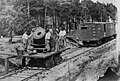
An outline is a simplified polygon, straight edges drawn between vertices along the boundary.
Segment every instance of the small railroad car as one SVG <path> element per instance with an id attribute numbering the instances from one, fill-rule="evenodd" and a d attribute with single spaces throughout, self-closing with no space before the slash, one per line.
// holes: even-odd
<path id="1" fill-rule="evenodd" d="M 116 38 L 116 31 L 115 26 L 116 28 L 116 23 L 114 22 L 85 22 L 87 23 L 83 23 L 79 25 L 77 30 L 76 33 L 76 37 L 81 41 L 82 41 L 83 44 L 87 46 L 96 46 L 101 45 L 101 44 L 113 39 Z"/>

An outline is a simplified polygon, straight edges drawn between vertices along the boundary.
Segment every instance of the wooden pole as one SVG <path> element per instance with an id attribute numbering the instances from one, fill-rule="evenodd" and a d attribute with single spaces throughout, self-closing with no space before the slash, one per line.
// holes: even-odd
<path id="1" fill-rule="evenodd" d="M 13 35 L 12 37 L 13 30 L 13 26 L 12 28 L 13 25 L 13 22 L 9 22 L 10 26 L 10 38 L 9 42 L 12 42 Z M 14 19 L 10 20 L 13 21 L 13 20 Z"/>
<path id="2" fill-rule="evenodd" d="M 101 23 L 102 21 L 102 12 L 101 14 Z"/>
<path id="3" fill-rule="evenodd" d="M 70 64 L 68 62 L 68 81 L 70 81 Z"/>
<path id="4" fill-rule="evenodd" d="M 9 70 L 9 62 L 7 58 L 5 60 L 5 74 L 7 74 Z"/>
<path id="5" fill-rule="evenodd" d="M 40 20 L 40 15 L 38 10 L 38 25 L 39 27 L 41 23 L 40 22 L 41 18 Z"/>
<path id="6" fill-rule="evenodd" d="M 45 4 L 45 16 L 44 27 L 46 30 L 46 17 L 47 13 L 46 15 L 47 11 L 47 6 Z"/>
<path id="7" fill-rule="evenodd" d="M 27 4 L 28 12 L 28 19 L 30 16 L 30 9 L 29 0 L 27 0 Z"/>

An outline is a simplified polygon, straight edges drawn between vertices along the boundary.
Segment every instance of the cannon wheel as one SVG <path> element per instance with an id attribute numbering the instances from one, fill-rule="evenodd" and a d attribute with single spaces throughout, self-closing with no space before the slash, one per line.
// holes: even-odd
<path id="1" fill-rule="evenodd" d="M 50 68 L 54 66 L 55 65 L 53 57 L 51 57 L 45 61 L 45 66 L 46 68 Z"/>
<path id="2" fill-rule="evenodd" d="M 97 46 L 102 44 L 102 41 L 100 40 L 98 41 L 97 42 Z"/>
<path id="3" fill-rule="evenodd" d="M 58 55 L 54 57 L 55 64 L 57 64 L 57 65 L 61 63 L 62 59 L 63 58 L 59 55 Z"/>

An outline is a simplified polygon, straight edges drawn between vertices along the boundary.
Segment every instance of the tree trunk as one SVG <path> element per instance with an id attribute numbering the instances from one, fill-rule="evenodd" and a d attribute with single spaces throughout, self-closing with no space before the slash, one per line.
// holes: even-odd
<path id="1" fill-rule="evenodd" d="M 12 42 L 13 37 L 12 34 L 12 28 L 11 26 L 10 34 L 10 38 L 9 42 Z"/>

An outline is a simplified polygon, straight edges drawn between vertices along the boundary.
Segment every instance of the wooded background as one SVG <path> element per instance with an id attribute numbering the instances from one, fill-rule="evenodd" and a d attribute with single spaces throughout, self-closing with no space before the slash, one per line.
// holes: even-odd
<path id="1" fill-rule="evenodd" d="M 106 3 L 108 4 L 98 2 L 94 2 L 90 0 L 83 0 L 80 2 L 77 0 L 71 1 L 73 0 L 38 0 L 0 0 L 0 35 L 5 36 L 9 36 L 13 34 L 18 35 L 22 35 L 26 30 L 29 31 L 33 28 L 40 26 L 44 28 L 51 27 L 54 29 L 58 28 L 58 29 L 63 26 L 66 27 L 66 31 L 68 32 L 71 30 L 77 29 L 78 24 L 85 22 L 95 22 L 93 21 L 101 22 L 105 22 L 110 20 L 108 19 L 115 20 L 116 20 L 117 9 L 115 5 L 111 3 Z"/>

